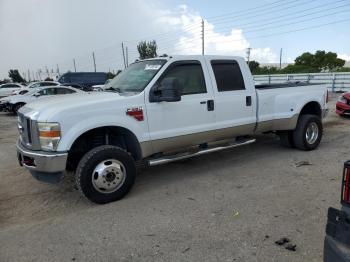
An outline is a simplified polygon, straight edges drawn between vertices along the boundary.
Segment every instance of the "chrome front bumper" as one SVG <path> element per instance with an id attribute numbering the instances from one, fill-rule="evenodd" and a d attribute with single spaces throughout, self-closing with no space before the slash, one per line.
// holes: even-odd
<path id="1" fill-rule="evenodd" d="M 26 149 L 18 140 L 17 145 L 17 155 L 19 164 L 29 170 L 33 176 L 37 179 L 45 182 L 54 183 L 58 182 L 63 176 L 66 166 L 68 154 L 67 152 L 53 152 L 37 151 L 33 151 Z"/>

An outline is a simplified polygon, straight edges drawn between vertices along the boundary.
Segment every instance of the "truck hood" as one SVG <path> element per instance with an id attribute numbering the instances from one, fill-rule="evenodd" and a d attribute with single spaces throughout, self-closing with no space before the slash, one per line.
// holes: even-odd
<path id="1" fill-rule="evenodd" d="M 89 93 L 84 93 L 56 96 L 46 97 L 36 101 L 29 103 L 20 109 L 20 113 L 24 113 L 25 114 L 33 119 L 40 119 L 44 122 L 52 116 L 64 111 L 73 113 L 78 110 L 83 110 L 87 108 L 91 109 L 92 108 L 96 109 L 103 105 L 114 103 L 118 100 L 122 100 L 125 98 L 116 93 L 108 92 L 93 92 Z"/>

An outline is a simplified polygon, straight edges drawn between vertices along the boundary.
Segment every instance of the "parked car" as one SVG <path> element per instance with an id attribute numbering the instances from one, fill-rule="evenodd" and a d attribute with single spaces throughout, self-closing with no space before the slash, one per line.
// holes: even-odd
<path id="1" fill-rule="evenodd" d="M 91 87 L 94 85 L 102 85 L 106 82 L 107 78 L 107 73 L 101 72 L 69 72 L 64 74 L 57 80 L 62 84 L 79 84 L 86 87 Z"/>
<path id="2" fill-rule="evenodd" d="M 121 199 L 131 188 L 135 180 L 136 172 L 136 162 L 145 162 L 149 167 L 221 150 L 255 143 L 254 135 L 267 132 L 274 132 L 281 136 L 286 145 L 307 151 L 316 149 L 321 141 L 323 131 L 322 118 L 326 116 L 328 95 L 326 86 L 320 85 L 295 84 L 265 85 L 255 86 L 249 68 L 243 58 L 226 56 L 175 56 L 173 57 L 150 59 L 135 62 L 113 79 L 110 86 L 115 92 L 90 92 L 78 97 L 67 96 L 48 101 L 43 99 L 24 107 L 19 111 L 20 137 L 17 147 L 19 163 L 29 170 L 35 178 L 48 182 L 59 182 L 67 168 L 76 172 L 76 183 L 81 193 L 95 203 L 105 203 Z"/>
<path id="3" fill-rule="evenodd" d="M 30 91 L 25 94 L 21 95 L 14 95 L 4 98 L 0 100 L 0 108 L 2 108 L 2 111 L 6 111 L 10 112 L 17 113 L 20 108 L 30 102 L 32 102 L 45 97 L 58 95 L 71 94 L 79 92 L 83 92 L 82 91 L 69 87 L 56 86 L 54 87 L 45 87 L 31 88 Z"/>
<path id="4" fill-rule="evenodd" d="M 350 262 L 350 160 L 344 163 L 343 175 L 341 191 L 341 210 L 330 207 L 328 211 L 328 219 L 326 227 L 326 235 L 324 243 L 324 262 Z"/>
<path id="5" fill-rule="evenodd" d="M 92 91 L 103 91 L 109 88 L 110 86 L 110 82 L 111 84 L 112 79 L 107 79 L 105 83 L 101 85 L 96 85 L 92 86 Z"/>
<path id="6" fill-rule="evenodd" d="M 82 91 L 88 92 L 93 91 L 93 88 L 92 87 L 88 87 L 80 84 L 68 83 L 64 84 L 61 84 L 61 86 L 68 86 L 78 89 Z"/>
<path id="7" fill-rule="evenodd" d="M 13 91 L 12 94 L 14 95 L 23 94 L 27 93 L 30 89 L 35 88 L 47 86 L 47 87 L 52 86 L 59 86 L 60 84 L 60 83 L 52 81 L 40 81 L 38 82 L 33 82 L 26 86 L 23 86 L 21 89 Z"/>
<path id="8" fill-rule="evenodd" d="M 345 116 L 350 116 L 350 92 L 348 92 L 343 94 L 339 97 L 339 98 L 336 104 L 336 112 L 338 115 Z"/>
<path id="9" fill-rule="evenodd" d="M 0 98 L 3 97 L 9 96 L 10 95 L 15 91 L 19 90 L 24 87 L 24 86 L 18 83 L 6 83 L 1 85 L 0 86 Z"/>

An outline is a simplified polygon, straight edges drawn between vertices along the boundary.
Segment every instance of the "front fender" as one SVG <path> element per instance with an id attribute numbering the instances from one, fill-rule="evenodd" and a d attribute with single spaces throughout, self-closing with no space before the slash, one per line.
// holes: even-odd
<path id="1" fill-rule="evenodd" d="M 146 118 L 142 121 L 138 121 L 132 117 L 109 115 L 104 116 L 87 118 L 77 122 L 68 124 L 69 123 L 62 123 L 62 136 L 58 146 L 57 151 L 68 151 L 71 147 L 75 140 L 83 134 L 88 131 L 96 128 L 109 126 L 116 127 L 121 127 L 129 130 L 135 135 L 139 142 L 141 142 L 149 140 L 148 128 Z"/>

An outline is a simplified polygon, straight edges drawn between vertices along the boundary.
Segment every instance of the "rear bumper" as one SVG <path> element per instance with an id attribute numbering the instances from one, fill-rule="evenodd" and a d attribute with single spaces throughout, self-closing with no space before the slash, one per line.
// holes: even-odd
<path id="1" fill-rule="evenodd" d="M 350 117 L 350 105 L 348 105 L 344 103 L 338 101 L 336 104 L 336 113 L 339 115 L 349 115 Z"/>
<path id="2" fill-rule="evenodd" d="M 29 170 L 32 175 L 37 179 L 46 182 L 54 183 L 59 181 L 63 176 L 66 166 L 68 154 L 67 152 L 52 152 L 36 151 L 32 151 L 26 148 L 18 141 L 17 144 L 17 153 L 19 164 Z"/>

